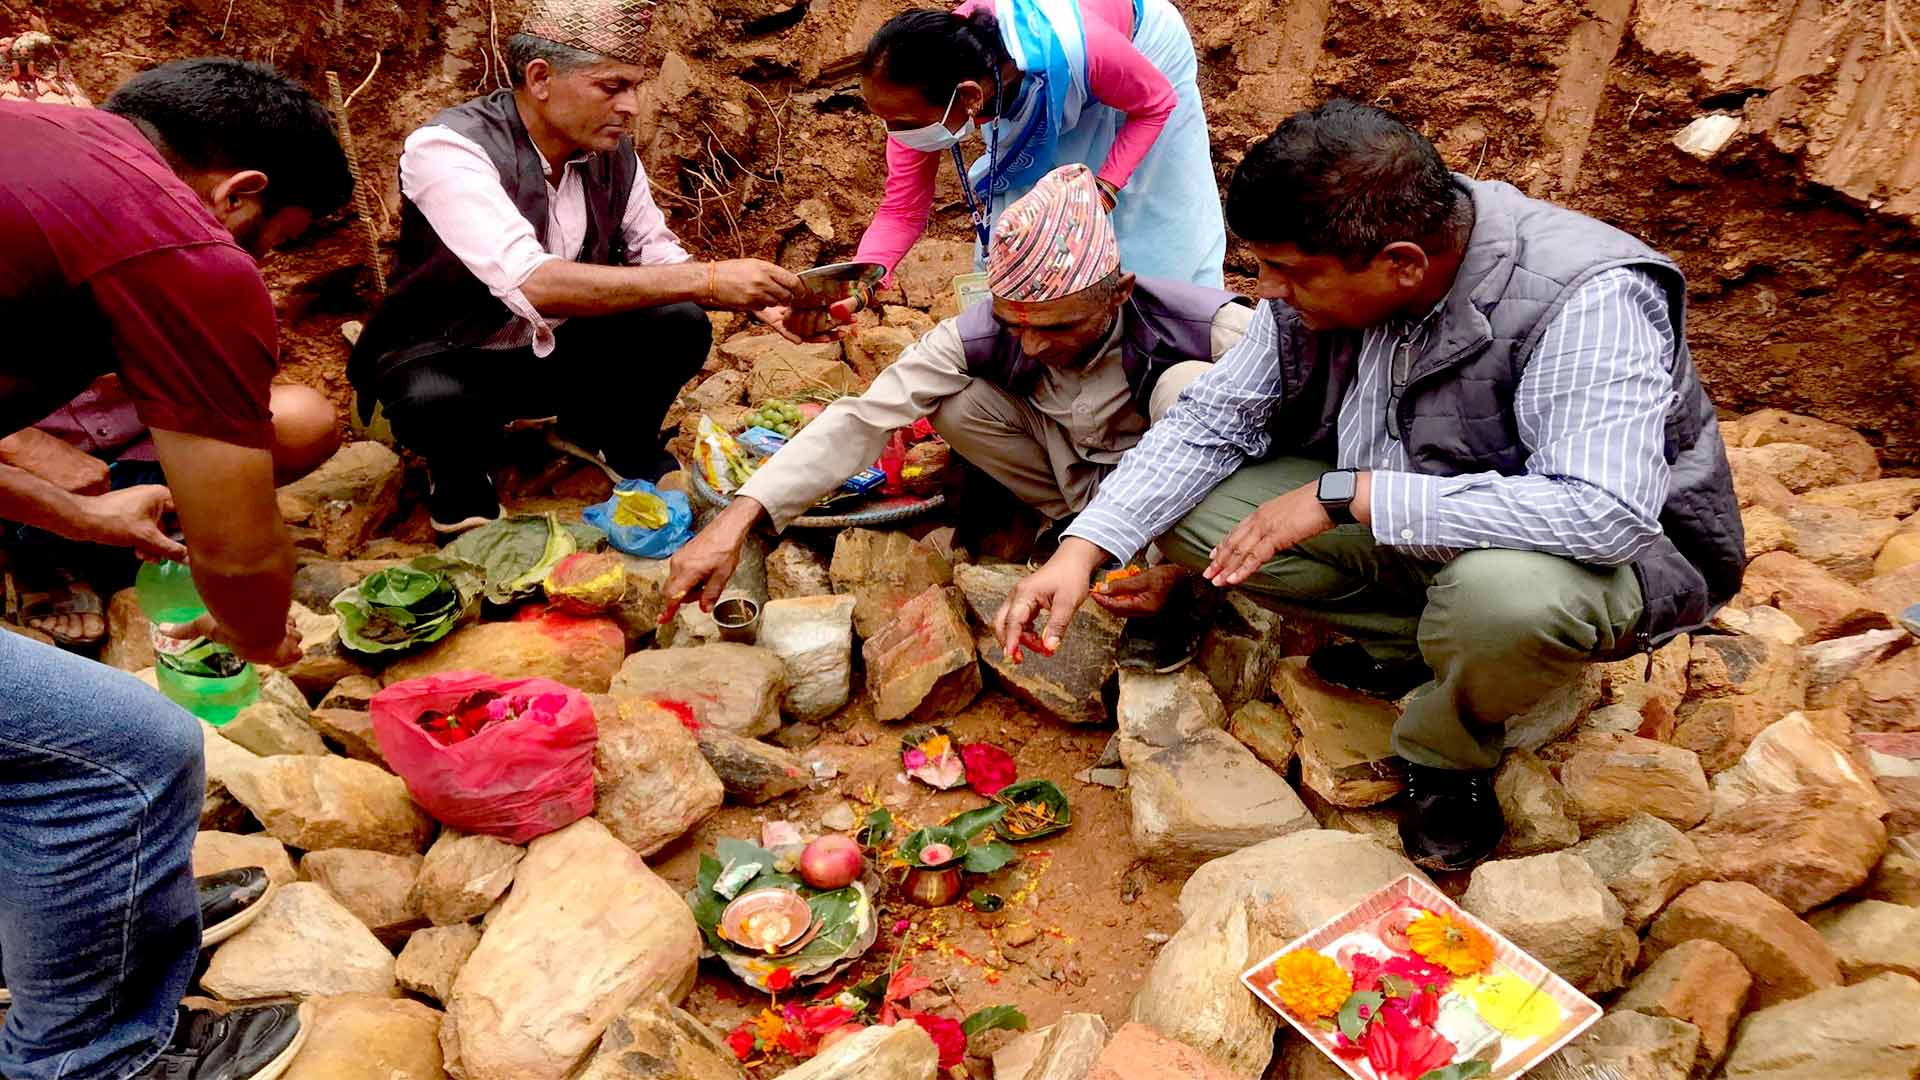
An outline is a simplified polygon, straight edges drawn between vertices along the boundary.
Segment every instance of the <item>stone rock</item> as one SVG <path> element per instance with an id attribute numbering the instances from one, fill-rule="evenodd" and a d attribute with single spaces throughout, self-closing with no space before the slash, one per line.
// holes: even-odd
<path id="1" fill-rule="evenodd" d="M 220 731 L 223 737 L 261 756 L 286 755 L 327 755 L 331 753 L 310 721 L 311 711 L 305 699 L 287 676 L 269 669 L 260 669 L 261 693 L 257 699 L 240 710 Z"/>
<path id="2" fill-rule="evenodd" d="M 1189 736 L 1169 748 L 1153 750 L 1128 763 L 1133 845 L 1142 859 L 1162 869 L 1178 871 L 1265 840 L 1316 826 L 1314 820 L 1287 782 L 1224 731 L 1212 729 Z"/>
<path id="3" fill-rule="evenodd" d="M 1727 812 L 1718 812 L 1690 835 L 1716 879 L 1749 882 L 1796 912 L 1805 912 L 1863 884 L 1888 847 L 1885 828 L 1876 814 L 1844 796 L 1816 789 L 1792 793 L 1753 796 Z"/>
<path id="4" fill-rule="evenodd" d="M 858 393 L 862 388 L 855 372 L 838 359 L 814 359 L 793 353 L 791 344 L 781 341 L 778 345 L 786 347 L 770 349 L 756 359 L 749 377 L 748 396 L 751 404 L 774 399 L 793 399 L 824 391 L 842 394 Z"/>
<path id="5" fill-rule="evenodd" d="M 1805 714 L 1796 711 L 1759 733 L 1735 766 L 1715 776 L 1713 786 L 1717 804 L 1725 808 L 1758 794 L 1793 794 L 1815 789 L 1828 790 L 1854 799 L 1875 816 L 1884 816 L 1890 809 L 1870 776 L 1864 774 L 1845 750 L 1818 732 Z"/>
<path id="6" fill-rule="evenodd" d="M 1836 704 L 1845 682 L 1862 669 L 1886 659 L 1908 646 L 1911 636 L 1903 629 L 1885 629 L 1817 643 L 1802 649 L 1807 672 L 1807 700 L 1810 707 L 1821 708 Z"/>
<path id="7" fill-rule="evenodd" d="M 405 469 L 397 453 L 379 442 L 363 441 L 344 445 L 333 457 L 304 477 L 278 489 L 276 498 L 282 519 L 290 525 L 311 527 L 318 533 L 322 547 L 329 559 L 342 559 L 364 547 L 397 511 Z"/>
<path id="8" fill-rule="evenodd" d="M 1671 824 L 1647 814 L 1639 814 L 1572 847 L 1570 853 L 1584 860 L 1622 904 L 1627 925 L 1637 930 L 1647 924 L 1675 895 L 1705 879 L 1709 868 L 1691 839 Z"/>
<path id="9" fill-rule="evenodd" d="M 1920 908 L 1920 857 L 1891 849 L 1877 866 L 1859 894 L 1866 898 Z"/>
<path id="10" fill-rule="evenodd" d="M 330 611 L 316 612 L 296 603 L 289 609 L 301 636 L 302 658 L 283 672 L 306 695 L 322 694 L 347 677 L 366 674 L 368 669 L 362 657 L 347 649 L 338 638 L 339 617 Z"/>
<path id="11" fill-rule="evenodd" d="M 1757 734 L 1786 714 L 1806 706 L 1805 666 L 1797 649 L 1763 637 L 1695 635 L 1688 668 L 1691 698 L 1681 706 L 1671 742 L 1699 755 L 1702 768 L 1710 775 L 1733 766 Z"/>
<path id="12" fill-rule="evenodd" d="M 738 802 L 759 805 L 801 789 L 811 781 L 811 771 L 799 757 L 783 749 L 721 729 L 702 727 L 697 736 L 699 750 L 721 782 L 726 795 Z"/>
<path id="13" fill-rule="evenodd" d="M 1280 662 L 1273 677 L 1274 691 L 1300 733 L 1298 748 L 1303 784 L 1335 806 L 1354 808 L 1379 804 L 1396 796 L 1404 788 L 1404 776 L 1393 753 L 1390 734 L 1399 714 L 1392 704 L 1324 682 L 1309 671 L 1305 657 L 1292 657 Z"/>
<path id="14" fill-rule="evenodd" d="M 1233 1075 L 1260 1078 L 1271 1060 L 1278 1017 L 1257 998 L 1244 992 L 1239 983 L 1239 974 L 1285 943 L 1269 936 L 1249 916 L 1247 900 L 1241 899 L 1230 905 L 1213 908 L 1185 921 L 1179 932 L 1161 948 L 1130 1008 L 1127 1019 L 1200 1050 Z"/>
<path id="15" fill-rule="evenodd" d="M 845 707 L 851 692 L 853 641 L 852 618 L 857 601 L 852 596 L 819 596 L 770 601 L 763 607 L 757 645 L 779 656 L 787 665 L 782 710 L 793 719 L 804 722 L 821 721 Z"/>
<path id="16" fill-rule="evenodd" d="M 1742 509 L 1741 515 L 1744 537 L 1744 552 L 1749 560 L 1771 551 L 1796 551 L 1795 532 L 1784 511 L 1768 506 L 1753 506 Z"/>
<path id="17" fill-rule="evenodd" d="M 744 1080 L 744 1075 L 732 1051 L 711 1029 L 689 1014 L 673 1006 L 664 996 L 656 994 L 635 1001 L 609 1023 L 596 1051 L 574 1080 Z"/>
<path id="18" fill-rule="evenodd" d="M 682 396 L 690 411 L 709 412 L 722 406 L 739 405 L 744 403 L 749 381 L 745 371 L 729 368 L 724 368 L 716 373 L 702 380 L 690 391 L 685 392 Z"/>
<path id="19" fill-rule="evenodd" d="M 1904 1080 L 1920 1072 L 1920 1028 L 1913 1021 L 1920 1013 L 1920 982 L 1899 974 L 1884 974 L 1853 986 L 1829 988 L 1753 1013 L 1741 1023 L 1722 1075 L 1728 1080 L 1821 1080 L 1844 1077 L 1848 1080 Z"/>
<path id="20" fill-rule="evenodd" d="M 861 639 L 872 639 L 887 622 L 893 619 L 903 604 L 932 586 L 954 583 L 954 568 L 937 549 L 902 532 L 885 532 L 859 528 L 842 530 L 836 541 L 829 573 L 834 592 L 855 597 L 854 623 Z"/>
<path id="21" fill-rule="evenodd" d="M 859 330 L 844 341 L 848 362 L 862 382 L 869 383 L 894 362 L 902 352 L 916 342 L 919 336 L 911 328 L 884 325 Z"/>
<path id="22" fill-rule="evenodd" d="M 316 709 L 331 709 L 366 712 L 370 709 L 371 700 L 382 688 L 379 679 L 364 675 L 353 675 L 342 679 L 328 690 L 320 699 Z"/>
<path id="23" fill-rule="evenodd" d="M 1116 669 L 1114 649 L 1124 628 L 1123 621 L 1089 599 L 1074 614 L 1054 656 L 1048 657 L 1027 649 L 1022 663 L 1013 665 L 991 633 L 983 632 L 976 638 L 981 658 L 1013 696 L 1055 719 L 1071 724 L 1100 724 L 1108 720 L 1102 689 Z M 956 570 L 954 578 L 977 622 L 984 627 L 1027 571 L 1004 565 L 963 565 Z"/>
<path id="24" fill-rule="evenodd" d="M 1869 442 L 1856 431 L 1843 425 L 1777 409 L 1763 409 L 1722 425 L 1723 437 L 1728 447 L 1761 447 L 1782 443 L 1798 444 L 1818 449 L 1834 457 L 1848 478 L 1836 483 L 1853 483 L 1877 479 L 1880 474 L 1877 456 Z"/>
<path id="25" fill-rule="evenodd" d="M 1130 769 L 1136 760 L 1157 750 L 1169 748 L 1196 734 L 1223 728 L 1227 721 L 1225 710 L 1207 677 L 1191 665 L 1168 675 L 1126 669 L 1119 673 L 1115 713 L 1119 754 Z"/>
<path id="26" fill-rule="evenodd" d="M 402 564 L 405 560 L 396 558 L 347 561 L 314 558 L 302 560 L 295 571 L 293 583 L 293 601 L 314 612 L 330 612 L 332 599 L 340 592 L 379 570 Z"/>
<path id="27" fill-rule="evenodd" d="M 260 821 L 268 833 L 290 846 L 306 850 L 346 847 L 402 855 L 419 853 L 433 834 L 434 822 L 412 802 L 402 779 L 371 764 L 330 756 L 289 755 L 257 759 L 257 766 L 233 773 L 226 781 L 227 790 Z"/>
<path id="28" fill-rule="evenodd" d="M 351 758 L 385 768 L 387 764 L 378 747 L 377 737 L 374 732 L 369 711 L 365 709 L 317 708 L 308 717 L 309 723 L 329 747 Z"/>
<path id="29" fill-rule="evenodd" d="M 1774 607 L 1760 606 L 1744 609 L 1728 606 L 1716 612 L 1710 624 L 1713 629 L 1729 634 L 1750 635 L 1784 645 L 1794 645 L 1806 638 L 1806 631 L 1787 614 Z"/>
<path id="30" fill-rule="evenodd" d="M 481 929 L 468 923 L 459 923 L 448 926 L 435 926 L 415 931 L 408 939 L 396 961 L 395 970 L 397 983 L 403 990 L 428 997 L 443 1004 L 449 997 L 457 975 L 481 939 Z"/>
<path id="31" fill-rule="evenodd" d="M 935 1080 L 938 1070 L 939 1053 L 930 1036 L 913 1021 L 902 1021 L 891 1026 L 870 1026 L 781 1076 L 780 1080 Z"/>
<path id="32" fill-rule="evenodd" d="M 1087 1075 L 1087 1080 L 1232 1080 L 1237 1074 L 1215 1064 L 1199 1050 L 1161 1034 L 1141 1023 L 1127 1023 L 1118 1030 Z"/>
<path id="33" fill-rule="evenodd" d="M 1185 882 L 1177 903 L 1185 921 L 1217 921 L 1224 916 L 1209 911 L 1244 900 L 1261 934 L 1284 942 L 1304 934 L 1348 909 L 1372 892 L 1408 874 L 1423 876 L 1404 856 L 1356 833 L 1311 828 L 1251 846 L 1204 864 Z"/>
<path id="34" fill-rule="evenodd" d="M 423 859 L 418 855 L 403 856 L 350 849 L 330 849 L 306 853 L 300 864 L 301 878 L 320 885 L 389 947 L 402 944 L 413 931 L 428 925 L 412 895 Z"/>
<path id="35" fill-rule="evenodd" d="M 1557 1075 L 1631 1078 L 1635 1080 L 1686 1080 L 1691 1075 L 1701 1042 L 1700 1032 L 1691 1023 L 1627 1010 L 1607 1014 L 1556 1054 L 1553 1060 L 1565 1070 Z M 1551 1066 L 1541 1071 L 1553 1075 Z"/>
<path id="36" fill-rule="evenodd" d="M 1782 547 L 1827 570 L 1843 581 L 1860 583 L 1873 575 L 1875 558 L 1885 543 L 1900 529 L 1900 522 L 1894 517 L 1873 517 L 1855 510 L 1840 507 L 1803 504 L 1791 507 L 1784 513 L 1784 521 L 1790 532 L 1790 542 Z"/>
<path id="37" fill-rule="evenodd" d="M 1010 1070 L 1003 1075 L 1000 1056 L 997 1052 L 993 1058 L 995 1080 L 1041 1080 L 1083 1080 L 1104 1048 L 1109 1036 L 1109 1029 L 1100 1015 L 1092 1013 L 1066 1013 L 1053 1025 L 1044 1031 L 1035 1055 L 1029 1064 L 1016 1075 Z"/>
<path id="38" fill-rule="evenodd" d="M 1296 755 L 1298 734 L 1287 715 L 1271 704 L 1261 701 L 1249 701 L 1235 710 L 1228 723 L 1227 732 L 1238 740 L 1266 765 L 1283 775 Z"/>
<path id="39" fill-rule="evenodd" d="M 1770 552 L 1752 561 L 1747 568 L 1742 589 L 1736 601 L 1748 606 L 1763 605 L 1776 607 L 1794 619 L 1814 642 L 1892 626 L 1888 613 L 1872 597 L 1809 561 L 1785 552 Z"/>
<path id="40" fill-rule="evenodd" d="M 1894 656 L 1859 673 L 1850 681 L 1851 687 L 1842 699 L 1856 732 L 1920 732 L 1920 648 L 1909 648 Z"/>
<path id="41" fill-rule="evenodd" d="M 873 699 L 875 718 L 883 722 L 905 719 L 924 724 L 969 706 L 983 687 L 972 632 L 968 626 L 959 593 L 951 587 L 931 586 L 902 605 L 897 615 L 863 643 L 868 692 Z"/>
<path id="42" fill-rule="evenodd" d="M 768 554 L 766 560 L 766 575 L 769 598 L 775 600 L 832 594 L 833 589 L 826 562 L 810 547 L 797 540 L 782 540 Z"/>
<path id="43" fill-rule="evenodd" d="M 1601 706 L 1628 706 L 1642 719 L 1634 730 L 1619 732 L 1664 740 L 1671 736 L 1673 720 L 1688 692 L 1688 670 L 1691 653 L 1691 635 L 1679 635 L 1654 652 L 1651 676 L 1644 657 L 1637 655 L 1623 660 L 1597 665 L 1601 686 Z"/>
<path id="44" fill-rule="evenodd" d="M 438 1037 L 441 1013 L 419 1002 L 376 995 L 355 993 L 316 998 L 306 1043 L 283 1075 L 284 1080 L 444 1080 L 443 1057 Z"/>
<path id="45" fill-rule="evenodd" d="M 1350 1080 L 1349 1075 L 1329 1057 L 1312 1044 L 1301 1038 L 1283 1038 L 1280 1042 L 1280 1050 L 1266 1080 Z"/>
<path id="46" fill-rule="evenodd" d="M 767 356 L 782 355 L 814 361 L 840 361 L 844 355 L 840 342 L 794 343 L 772 332 L 745 332 L 732 335 L 717 346 L 717 354 L 733 369 L 745 372 Z"/>
<path id="47" fill-rule="evenodd" d="M 491 837 L 459 833 L 452 829 L 444 830 L 427 853 L 417 877 L 411 902 L 437 927 L 464 923 L 486 912 L 513 883 L 517 867 L 527 850 Z"/>
<path id="48" fill-rule="evenodd" d="M 233 831 L 248 825 L 248 812 L 228 788 L 229 781 L 259 768 L 262 758 L 224 738 L 217 729 L 201 720 L 205 769 L 205 787 L 200 824 L 202 830 Z M 157 690 L 153 669 L 145 669 L 135 675 Z"/>
<path id="49" fill-rule="evenodd" d="M 916 336 L 923 336 L 934 329 L 938 320 L 922 311 L 899 305 L 885 305 L 882 310 L 882 325 L 903 327 L 914 332 Z"/>
<path id="50" fill-rule="evenodd" d="M 969 241 L 928 241 L 914 246 L 895 267 L 894 279 L 908 305 L 927 311 L 937 320 L 960 313 L 952 282 L 954 277 L 974 272 L 974 244 Z"/>
<path id="51" fill-rule="evenodd" d="M 1599 702 L 1601 691 L 1601 673 L 1589 664 L 1573 679 L 1550 692 L 1528 711 L 1506 722 L 1503 748 L 1536 751 L 1576 728 Z"/>
<path id="52" fill-rule="evenodd" d="M 297 882 L 279 888 L 264 902 L 266 906 L 253 922 L 217 948 L 200 984 L 208 992 L 230 1001 L 285 995 L 304 997 L 357 993 L 393 996 L 396 992 L 393 957 L 358 918 L 317 883 Z"/>
<path id="53" fill-rule="evenodd" d="M 130 587 L 116 592 L 108 599 L 105 616 L 107 631 L 100 662 L 130 673 L 151 667 L 155 664 L 151 635 L 151 624 L 140 607 L 135 590 Z"/>
<path id="54" fill-rule="evenodd" d="M 723 804 L 723 783 L 703 756 L 696 736 L 674 712 L 646 699 L 597 697 L 593 700 L 600 733 L 595 748 L 595 816 L 619 841 L 649 857 L 705 820 Z"/>
<path id="55" fill-rule="evenodd" d="M 626 571 L 626 584 L 621 600 L 608 614 L 621 629 L 629 652 L 637 648 L 646 639 L 659 633 L 660 619 L 667 606 L 665 588 L 670 560 L 650 559 L 622 555 Z"/>
<path id="56" fill-rule="evenodd" d="M 1766 469 L 1767 462 L 1762 459 L 1729 458 L 1739 507 L 1744 511 L 1757 505 L 1779 511 L 1798 501 L 1798 497 Z"/>
<path id="57" fill-rule="evenodd" d="M 1761 1008 L 1841 984 L 1837 959 L 1820 935 L 1783 905 L 1747 882 L 1709 882 L 1694 885 L 1678 896 L 1655 921 L 1644 945 L 1649 956 L 1655 961 L 1668 950 L 1694 938 L 1716 942 L 1737 956 L 1753 978 L 1752 1006 Z"/>
<path id="58" fill-rule="evenodd" d="M 1844 979 L 1852 984 L 1890 972 L 1920 979 L 1920 908 L 1865 899 L 1857 903 L 1831 908 L 1815 915 L 1809 920 L 1833 951 Z"/>
<path id="59" fill-rule="evenodd" d="M 1907 518 L 1898 531 L 1889 538 L 1875 558 L 1873 570 L 1874 580 L 1884 580 L 1920 563 L 1920 513 Z M 1915 593 L 1908 591 L 1902 594 L 1902 598 L 1911 597 Z"/>
<path id="60" fill-rule="evenodd" d="M 1875 733 L 1855 735 L 1852 743 L 1865 755 L 1873 786 L 1888 804 L 1887 827 L 1891 836 L 1920 832 L 1920 733 Z"/>
<path id="61" fill-rule="evenodd" d="M 678 1001 L 691 986 L 702 941 L 691 912 L 677 893 L 595 820 L 588 818 L 533 840 L 517 870 L 513 888 L 455 981 L 448 1010 L 455 1022 L 466 1080 L 561 1080 L 587 1054 L 608 1024 L 635 1000 L 659 993 Z"/>
<path id="62" fill-rule="evenodd" d="M 1906 518 L 1920 511 L 1920 478 L 1903 477 L 1873 480 L 1813 490 L 1806 494 L 1805 502 L 1812 505 L 1844 508 L 1875 518 Z"/>
<path id="63" fill-rule="evenodd" d="M 1630 1011 L 1685 1022 L 1698 1030 L 1699 1043 L 1698 1067 L 1707 1072 L 1724 1056 L 1734 1025 L 1740 1020 L 1753 980 L 1737 955 L 1711 940 L 1689 940 L 1662 954 L 1627 989 L 1613 1007 L 1618 1011 Z"/>
<path id="64" fill-rule="evenodd" d="M 270 883 L 280 886 L 297 880 L 292 862 L 284 845 L 266 834 L 238 834 L 216 831 L 202 831 L 196 834 L 192 855 L 192 872 L 197 878 L 237 868 L 260 867 L 266 870 Z"/>
<path id="65" fill-rule="evenodd" d="M 1495 775 L 1495 793 L 1508 826 L 1498 853 L 1503 857 L 1530 855 L 1563 849 L 1579 841 L 1581 833 L 1570 798 L 1544 762 L 1526 750 L 1515 750 L 1505 755 Z"/>
<path id="66" fill-rule="evenodd" d="M 617 699 L 638 698 L 691 708 L 699 730 L 717 729 L 751 738 L 769 734 L 780 726 L 779 704 L 784 688 L 786 665 L 778 656 L 767 650 L 738 643 L 720 642 L 696 647 L 638 652 L 624 660 L 608 692 Z"/>
<path id="67" fill-rule="evenodd" d="M 1684 829 L 1701 823 L 1712 808 L 1711 794 L 1698 757 L 1693 751 L 1634 736 L 1614 736 L 1609 746 L 1583 750 L 1570 757 L 1560 771 L 1560 777 L 1583 833 L 1588 834 L 1622 822 L 1642 811 Z"/>
<path id="68" fill-rule="evenodd" d="M 1238 590 L 1229 592 L 1214 613 L 1213 621 L 1202 641 L 1194 663 L 1209 678 L 1229 713 L 1265 695 L 1276 664 L 1280 661 L 1282 618 Z"/>
<path id="69" fill-rule="evenodd" d="M 407 679 L 455 671 L 478 671 L 503 679 L 543 677 L 588 693 L 607 693 L 626 653 L 625 636 L 619 625 L 609 618 L 572 616 L 555 610 L 536 607 L 523 609 L 512 621 L 476 623 L 460 628 L 423 652 L 398 659 L 384 673 L 387 686 Z"/>
<path id="70" fill-rule="evenodd" d="M 1593 994 L 1621 987 L 1637 955 L 1639 943 L 1634 931 L 1624 926 L 1624 908 L 1586 861 L 1567 851 L 1482 863 L 1473 873 L 1460 905 L 1582 991 Z"/>
<path id="71" fill-rule="evenodd" d="M 1794 443 L 1775 443 L 1762 447 L 1728 449 L 1728 457 L 1770 474 L 1790 491 L 1799 494 L 1818 487 L 1834 486 L 1858 479 L 1834 456 L 1816 448 Z"/>

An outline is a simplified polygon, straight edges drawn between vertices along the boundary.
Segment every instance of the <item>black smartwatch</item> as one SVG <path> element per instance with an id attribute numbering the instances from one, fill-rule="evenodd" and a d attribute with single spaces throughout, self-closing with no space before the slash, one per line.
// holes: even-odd
<path id="1" fill-rule="evenodd" d="M 1317 484 L 1317 499 L 1329 517 L 1336 525 L 1355 524 L 1356 520 L 1352 512 L 1352 505 L 1357 493 L 1357 472 L 1353 470 L 1337 470 L 1323 473 Z"/>

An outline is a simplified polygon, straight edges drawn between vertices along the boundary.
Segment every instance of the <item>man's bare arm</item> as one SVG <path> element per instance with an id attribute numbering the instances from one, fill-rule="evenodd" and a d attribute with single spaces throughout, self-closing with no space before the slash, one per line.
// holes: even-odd
<path id="1" fill-rule="evenodd" d="M 744 259 L 710 263 L 691 262 L 659 266 L 601 266 L 556 259 L 540 265 L 521 287 L 521 293 L 543 315 L 551 317 L 588 317 L 688 301 L 712 308 L 728 310 L 752 310 L 785 303 L 799 286 L 798 277 L 783 268 L 760 260 Z"/>
<path id="2" fill-rule="evenodd" d="M 194 581 L 213 618 L 224 628 L 223 638 L 239 652 L 269 653 L 286 637 L 294 559 L 291 542 L 276 505 L 271 453 L 196 435 L 156 429 L 152 432 L 190 554 Z"/>
<path id="3" fill-rule="evenodd" d="M 24 470 L 0 464 L 0 519 L 31 525 L 70 539 L 132 549 L 145 559 L 177 559 L 185 556 L 185 549 L 167 536 L 160 523 L 173 506 L 165 488 L 148 485 L 95 496 L 77 495 Z"/>

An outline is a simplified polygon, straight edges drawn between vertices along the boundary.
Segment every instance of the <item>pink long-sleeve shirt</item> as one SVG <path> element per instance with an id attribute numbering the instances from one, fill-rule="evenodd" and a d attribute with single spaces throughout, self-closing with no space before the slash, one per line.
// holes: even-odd
<path id="1" fill-rule="evenodd" d="M 1118 189 L 1123 186 L 1153 145 L 1177 105 L 1177 95 L 1169 79 L 1132 45 L 1132 0 L 1079 0 L 1086 40 L 1087 80 L 1091 99 L 1127 115 L 1096 175 Z M 881 263 L 891 270 L 922 235 L 930 217 L 938 167 L 947 154 L 916 151 L 890 139 L 886 140 L 887 179 L 882 200 L 859 246 L 856 259 Z M 991 0 L 968 0 L 955 11 L 962 15 L 991 7 Z"/>

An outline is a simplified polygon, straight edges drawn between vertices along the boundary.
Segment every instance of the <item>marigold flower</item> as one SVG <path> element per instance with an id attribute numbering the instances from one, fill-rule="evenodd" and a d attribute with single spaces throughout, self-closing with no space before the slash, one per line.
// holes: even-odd
<path id="1" fill-rule="evenodd" d="M 1485 935 L 1463 923 L 1437 913 L 1428 913 L 1415 920 L 1407 929 L 1407 938 L 1413 951 L 1430 962 L 1442 966 L 1457 976 L 1469 976 L 1485 971 L 1493 962 L 1493 944 Z"/>
<path id="2" fill-rule="evenodd" d="M 1282 1005 L 1305 1019 L 1315 1020 L 1335 1015 L 1353 992 L 1352 977 L 1332 959 L 1312 949 L 1299 949 L 1281 956 L 1275 963 L 1272 990 Z"/>

